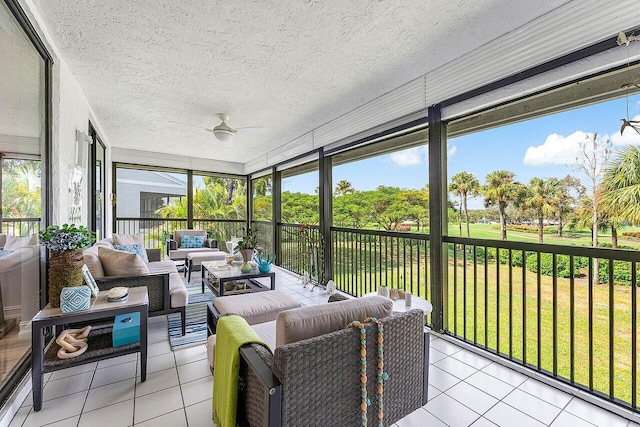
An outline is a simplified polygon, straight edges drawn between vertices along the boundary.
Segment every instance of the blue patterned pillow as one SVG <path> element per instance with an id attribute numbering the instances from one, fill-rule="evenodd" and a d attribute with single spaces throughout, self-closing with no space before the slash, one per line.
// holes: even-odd
<path id="1" fill-rule="evenodd" d="M 196 236 L 184 235 L 180 237 L 181 246 L 179 247 L 184 248 L 202 248 L 204 245 L 204 236 L 200 235 L 201 236 Z"/>
<path id="2" fill-rule="evenodd" d="M 134 253 L 141 257 L 141 258 L 145 263 L 149 262 L 146 252 L 142 243 L 131 245 L 114 245 L 114 249 L 127 252 Z"/>
<path id="3" fill-rule="evenodd" d="M 6 250 L 0 249 L 0 258 L 2 258 L 14 252 L 15 251 L 10 250 Z"/>

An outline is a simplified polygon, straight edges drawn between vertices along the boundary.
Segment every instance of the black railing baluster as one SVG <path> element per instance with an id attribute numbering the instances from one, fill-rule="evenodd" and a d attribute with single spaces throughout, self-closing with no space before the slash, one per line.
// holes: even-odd
<path id="1" fill-rule="evenodd" d="M 512 255 L 512 251 L 513 250 L 509 249 L 508 254 L 508 260 L 509 266 L 508 270 L 509 274 L 509 328 L 509 359 L 513 360 L 513 267 L 512 269 L 513 262 Z"/>
<path id="2" fill-rule="evenodd" d="M 484 348 L 487 349 L 488 347 L 488 321 L 487 323 L 488 315 L 488 285 L 489 281 L 488 270 L 489 270 L 488 263 L 488 247 L 484 245 L 484 284 L 484 293 L 483 291 L 484 299 Z"/>
<path id="3" fill-rule="evenodd" d="M 462 244 L 462 249 L 463 287 L 463 335 L 465 339 L 468 339 L 467 330 L 467 322 L 466 318 L 467 312 L 467 273 L 466 260 L 467 246 Z M 476 341 L 475 322 L 474 323 L 474 343 Z M 478 311 L 474 309 L 474 315 Z M 475 306 L 475 300 L 474 303 Z"/>
<path id="4" fill-rule="evenodd" d="M 522 358 L 523 364 L 528 365 L 527 354 L 527 339 L 526 341 L 527 333 L 527 298 L 526 275 L 527 255 L 525 250 L 522 250 L 522 316 L 522 328 L 523 332 L 522 339 Z"/>
<path id="5" fill-rule="evenodd" d="M 478 342 L 478 246 L 473 245 L 473 307 L 473 342 Z M 485 251 L 485 256 L 487 254 Z"/>
<path id="6" fill-rule="evenodd" d="M 637 290 L 638 286 L 637 275 L 637 270 L 638 264 L 632 261 L 631 266 L 631 347 L 631 405 L 634 410 L 638 409 L 637 401 L 638 393 L 640 393 L 637 386 L 637 370 L 638 362 L 637 364 L 638 349 L 637 336 L 638 332 L 637 327 L 637 313 L 638 309 L 637 304 Z"/>
<path id="7" fill-rule="evenodd" d="M 553 274 L 552 281 L 552 338 L 553 346 L 552 350 L 553 354 L 553 375 L 555 378 L 558 374 L 558 331 L 557 324 L 558 320 L 557 309 L 558 311 L 557 302 L 557 256 L 554 252 L 552 255 L 552 270 Z"/>
<path id="8" fill-rule="evenodd" d="M 569 362 L 570 366 L 570 382 L 573 383 L 575 382 L 575 273 L 574 275 L 575 267 L 575 262 L 574 257 L 572 254 L 569 259 L 570 277 L 570 314 L 570 358 Z"/>
<path id="9" fill-rule="evenodd" d="M 590 391 L 593 391 L 593 363 L 594 359 L 593 350 L 593 279 L 594 272 L 593 265 L 594 259 L 591 257 L 589 257 L 588 278 L 588 335 L 589 343 L 588 347 L 589 359 L 589 363 L 588 386 Z"/>
<path id="10" fill-rule="evenodd" d="M 457 249 L 458 245 L 454 243 L 453 245 L 453 311 L 452 309 L 453 315 L 453 321 L 454 335 L 458 337 L 458 324 L 457 320 L 458 314 L 458 301 L 457 296 L 458 298 L 457 277 L 458 277 L 457 270 Z"/>
<path id="11" fill-rule="evenodd" d="M 615 385 L 614 382 L 615 377 L 614 334 L 614 313 L 615 309 L 614 300 L 614 264 L 613 259 L 608 259 L 609 267 L 609 273 L 608 277 L 609 281 L 609 344 L 609 395 L 610 399 L 614 398 Z"/>
<path id="12" fill-rule="evenodd" d="M 537 295 L 536 299 L 537 317 L 537 344 L 536 342 L 537 350 L 537 367 L 539 371 L 542 366 L 541 340 L 542 334 L 541 307 L 541 252 L 537 252 L 537 272 L 536 276 L 537 280 Z"/>

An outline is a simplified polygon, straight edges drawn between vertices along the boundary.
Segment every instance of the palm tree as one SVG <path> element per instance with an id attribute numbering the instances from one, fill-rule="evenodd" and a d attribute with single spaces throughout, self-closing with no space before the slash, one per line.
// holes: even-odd
<path id="1" fill-rule="evenodd" d="M 468 197 L 474 197 L 479 194 L 480 186 L 478 181 L 472 173 L 463 171 L 456 174 L 451 178 L 451 182 L 449 186 L 449 191 L 460 196 L 461 202 L 461 208 L 460 213 L 464 212 L 467 232 L 467 237 L 470 237 L 469 220 L 467 205 L 467 201 Z"/>
<path id="2" fill-rule="evenodd" d="M 353 193 L 355 192 L 355 190 L 350 182 L 346 180 L 340 180 L 336 185 L 335 192 L 334 192 L 336 196 Z"/>
<path id="3" fill-rule="evenodd" d="M 511 202 L 515 200 L 518 192 L 519 184 L 514 182 L 515 173 L 504 170 L 498 170 L 487 174 L 485 185 L 480 189 L 485 199 L 485 205 L 488 207 L 493 205 L 497 205 L 499 213 L 501 232 L 501 240 L 507 240 L 505 210 L 507 205 Z"/>
<path id="4" fill-rule="evenodd" d="M 539 243 L 543 243 L 543 235 L 544 219 L 550 217 L 557 212 L 561 190 L 560 181 L 556 178 L 551 178 L 545 179 L 534 177 L 531 180 L 526 190 L 526 196 L 524 197 L 523 204 L 525 207 L 530 208 L 535 212 L 538 220 L 538 239 Z"/>
<path id="5" fill-rule="evenodd" d="M 602 204 L 603 208 L 609 211 L 616 212 L 621 219 L 628 222 L 635 223 L 640 222 L 640 149 L 635 146 L 629 146 L 616 153 L 616 157 L 605 170 L 603 181 L 603 190 Z"/>

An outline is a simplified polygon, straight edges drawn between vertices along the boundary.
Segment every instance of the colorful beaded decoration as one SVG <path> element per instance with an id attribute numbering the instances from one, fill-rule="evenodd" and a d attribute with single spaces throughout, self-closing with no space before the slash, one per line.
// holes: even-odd
<path id="1" fill-rule="evenodd" d="M 370 317 L 364 320 L 364 323 L 376 323 L 378 332 L 377 347 L 377 398 L 378 404 L 377 423 L 377 427 L 383 427 L 383 417 L 384 413 L 383 402 L 383 395 L 384 389 L 383 382 L 388 379 L 388 375 L 383 371 L 384 367 L 384 351 L 383 347 L 384 339 L 384 333 L 383 324 L 374 317 Z M 366 331 L 362 322 L 354 321 L 347 326 L 359 328 L 360 334 L 360 357 L 361 401 L 361 411 L 362 425 L 367 427 L 367 407 L 371 405 L 370 400 L 367 395 L 367 387 L 366 344 Z"/>

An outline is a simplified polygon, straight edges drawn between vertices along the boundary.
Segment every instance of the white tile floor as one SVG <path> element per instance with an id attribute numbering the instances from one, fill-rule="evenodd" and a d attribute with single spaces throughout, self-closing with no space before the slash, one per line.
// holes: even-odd
<path id="1" fill-rule="evenodd" d="M 131 355 L 56 372 L 45 376 L 44 401 L 42 411 L 34 412 L 30 393 L 9 425 L 26 427 L 37 426 L 65 427 L 70 426 L 112 427 L 145 426 L 199 427 L 212 426 L 211 417 L 212 376 L 206 358 L 206 347 L 202 345 L 172 352 L 168 340 L 166 317 L 150 319 L 148 371 L 146 382 L 140 383 L 137 355 Z M 481 426 L 554 426 L 562 427 L 603 426 L 640 427 L 639 425 L 482 357 L 435 336 L 431 340 L 429 403 L 398 422 L 394 427 Z M 298 298 L 305 305 L 324 303 L 327 297 L 319 290 L 312 292 L 310 286 L 303 289 L 295 277 L 281 270 L 277 270 L 277 288 Z M 192 283 L 200 280 L 198 275 L 192 277 Z"/>

